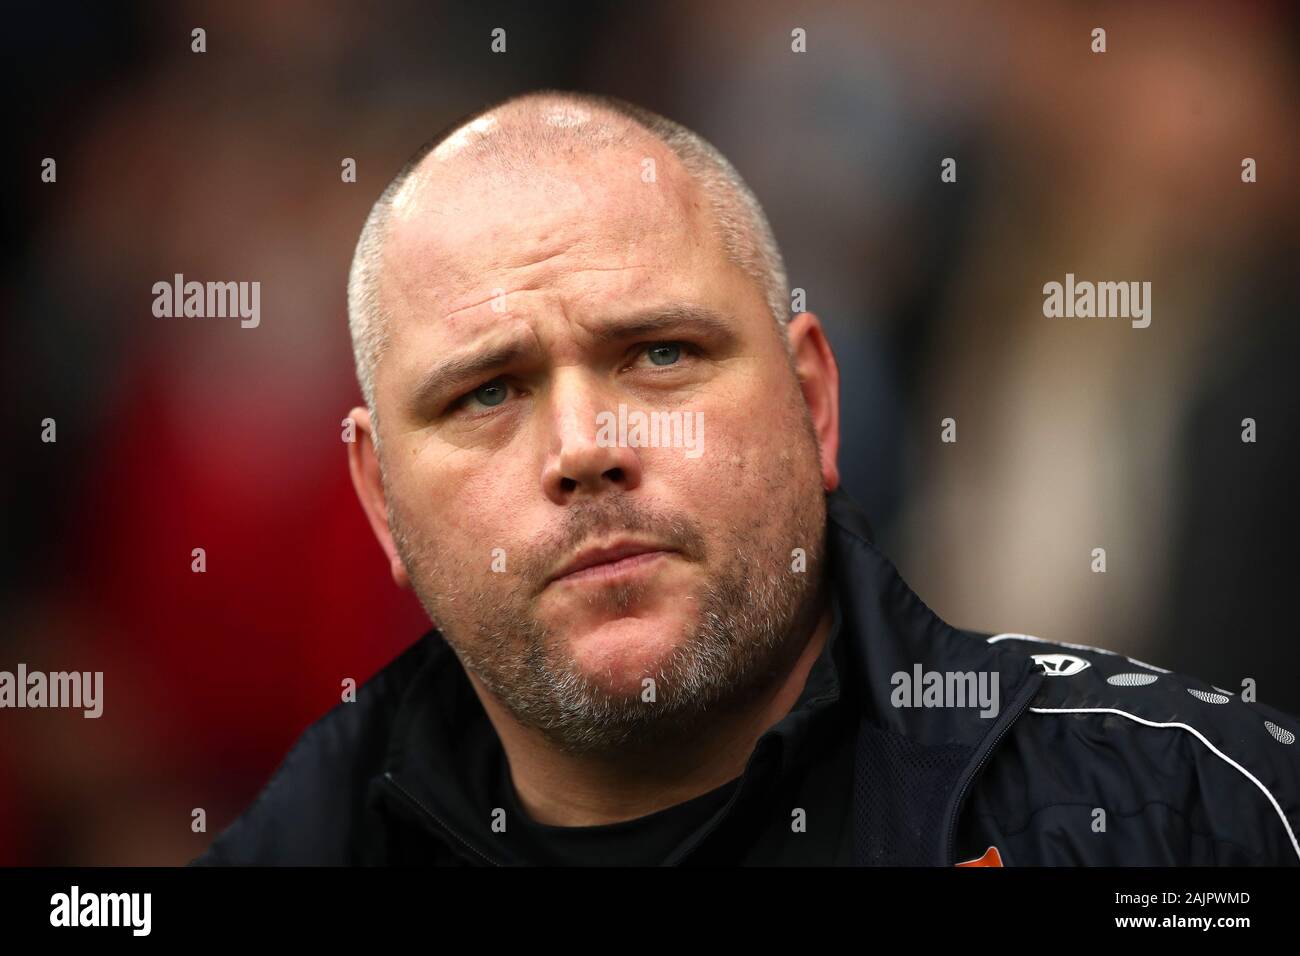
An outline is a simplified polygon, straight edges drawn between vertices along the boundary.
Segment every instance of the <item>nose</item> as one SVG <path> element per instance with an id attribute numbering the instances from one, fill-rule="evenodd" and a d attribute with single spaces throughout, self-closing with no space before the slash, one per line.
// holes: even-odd
<path id="1" fill-rule="evenodd" d="M 577 496 L 613 491 L 630 491 L 641 485 L 642 464 L 638 449 L 619 442 L 618 408 L 607 399 L 603 390 L 580 370 L 572 369 L 555 374 L 549 396 L 549 450 L 543 467 L 542 482 L 545 495 L 556 504 L 568 504 Z"/>

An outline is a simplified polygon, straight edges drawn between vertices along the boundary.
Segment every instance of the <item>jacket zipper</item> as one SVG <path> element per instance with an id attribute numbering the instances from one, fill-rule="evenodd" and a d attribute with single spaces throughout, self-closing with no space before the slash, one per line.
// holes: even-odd
<path id="1" fill-rule="evenodd" d="M 948 827 L 946 850 L 946 866 L 953 866 L 955 861 L 955 833 L 968 791 L 998 744 L 1025 711 L 1036 695 L 1043 678 L 1042 672 L 1036 671 L 1032 673 L 1026 689 L 1021 691 L 1021 698 L 1007 721 L 984 747 L 972 771 L 966 775 L 958 795 Z"/>
<path id="2" fill-rule="evenodd" d="M 384 777 L 388 784 L 407 800 L 411 804 L 436 824 L 440 831 L 451 837 L 481 860 L 492 866 L 501 866 L 501 864 L 485 855 L 459 835 L 421 801 L 400 784 L 396 780 L 390 771 L 384 771 Z"/>

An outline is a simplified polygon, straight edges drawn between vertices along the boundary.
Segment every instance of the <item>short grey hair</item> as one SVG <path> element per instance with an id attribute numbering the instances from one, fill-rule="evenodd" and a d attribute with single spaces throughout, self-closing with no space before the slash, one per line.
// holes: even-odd
<path id="1" fill-rule="evenodd" d="M 436 148 L 487 115 L 507 110 L 528 117 L 529 107 L 554 106 L 584 108 L 598 118 L 618 117 L 645 131 L 672 152 L 710 202 L 716 227 L 727 257 L 757 283 L 785 341 L 784 328 L 791 318 L 789 294 L 783 258 L 763 208 L 732 164 L 708 141 L 680 124 L 644 108 L 610 96 L 555 90 L 542 90 L 511 97 L 463 117 L 425 143 L 400 170 L 375 203 L 364 224 L 351 265 L 348 284 L 348 317 L 359 385 L 373 421 L 376 444 L 379 436 L 374 391 L 374 372 L 387 344 L 387 318 L 380 301 L 379 276 L 384 243 L 394 198 L 424 159 Z M 626 136 L 617 136 L 608 125 L 582 124 L 571 126 L 524 122 L 499 125 L 500 133 L 472 142 L 475 158 L 491 158 L 517 169 L 519 159 L 533 160 L 538 146 L 593 147 L 626 141 Z"/>

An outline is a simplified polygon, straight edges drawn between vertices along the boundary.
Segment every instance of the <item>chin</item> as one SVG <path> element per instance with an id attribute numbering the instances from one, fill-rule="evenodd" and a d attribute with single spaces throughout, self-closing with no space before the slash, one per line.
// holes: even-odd
<path id="1" fill-rule="evenodd" d="M 641 695 L 644 688 L 643 681 L 649 677 L 658 680 L 661 669 L 671 655 L 685 640 L 688 624 L 677 615 L 676 616 L 622 617 L 591 625 L 569 638 L 570 653 L 581 671 L 614 696 Z"/>

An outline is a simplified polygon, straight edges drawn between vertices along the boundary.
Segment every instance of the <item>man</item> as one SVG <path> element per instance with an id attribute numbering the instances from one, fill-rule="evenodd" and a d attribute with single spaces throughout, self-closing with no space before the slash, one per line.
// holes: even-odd
<path id="1" fill-rule="evenodd" d="M 867 522 L 838 487 L 838 369 L 816 316 L 789 313 L 784 265 L 763 212 L 732 166 L 706 142 L 674 123 L 618 100 L 548 91 L 515 98 L 470 116 L 421 150 L 381 196 L 362 231 L 349 284 L 350 322 L 365 407 L 352 410 L 359 439 L 348 448 L 353 484 L 398 585 L 414 587 L 436 628 L 305 733 L 257 800 L 197 862 L 269 864 L 1267 864 L 1300 862 L 1300 771 L 1292 717 L 1109 652 L 957 630 L 933 615 L 874 546 Z"/>

